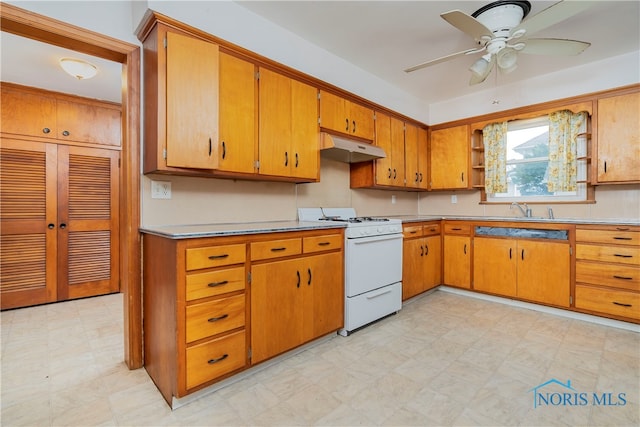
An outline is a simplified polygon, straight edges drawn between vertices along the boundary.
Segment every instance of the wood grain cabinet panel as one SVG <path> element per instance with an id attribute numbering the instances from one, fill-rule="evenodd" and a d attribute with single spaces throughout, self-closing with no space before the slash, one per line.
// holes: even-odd
<path id="1" fill-rule="evenodd" d="M 429 160 L 430 182 L 430 188 L 434 190 L 439 189 L 465 189 L 469 187 L 470 138 L 469 124 L 453 127 L 429 131 L 429 146 L 430 156 Z"/>
<path id="2" fill-rule="evenodd" d="M 424 223 L 419 225 L 409 224 L 403 226 L 403 234 L 404 238 L 403 247 L 403 301 L 435 287 L 442 283 L 442 239 L 440 235 L 440 225 L 436 223 Z"/>

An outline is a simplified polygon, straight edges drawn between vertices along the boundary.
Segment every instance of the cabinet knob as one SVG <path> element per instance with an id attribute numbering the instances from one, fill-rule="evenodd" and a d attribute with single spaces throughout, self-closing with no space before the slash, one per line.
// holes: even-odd
<path id="1" fill-rule="evenodd" d="M 65 136 L 69 136 L 70 134 L 70 132 L 66 130 L 62 132 L 62 135 Z"/>
<path id="2" fill-rule="evenodd" d="M 66 228 L 66 223 L 61 223 L 60 226 L 61 230 L 62 229 Z"/>
<path id="3" fill-rule="evenodd" d="M 42 128 L 44 129 L 42 130 L 44 134 L 49 134 L 51 132 L 50 128 L 44 127 L 46 128 Z"/>
<path id="4" fill-rule="evenodd" d="M 51 229 L 55 228 L 55 225 L 53 223 L 49 223 L 51 224 L 48 224 L 48 228 Z"/>

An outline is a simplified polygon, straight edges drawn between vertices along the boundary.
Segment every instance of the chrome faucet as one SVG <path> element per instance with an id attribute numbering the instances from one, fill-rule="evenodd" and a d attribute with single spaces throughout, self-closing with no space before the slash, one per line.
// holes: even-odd
<path id="1" fill-rule="evenodd" d="M 524 208 L 516 202 L 513 202 L 510 209 L 514 207 L 514 206 L 518 208 L 521 212 L 524 217 L 530 218 L 532 215 L 532 210 L 525 202 L 524 204 Z"/>

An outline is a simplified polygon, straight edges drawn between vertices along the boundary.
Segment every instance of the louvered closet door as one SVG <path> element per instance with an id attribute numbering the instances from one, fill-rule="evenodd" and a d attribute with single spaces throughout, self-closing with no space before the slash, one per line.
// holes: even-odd
<path id="1" fill-rule="evenodd" d="M 58 299 L 62 300 L 119 292 L 118 273 L 118 167 L 119 151 L 60 145 L 58 149 L 58 215 L 60 224 L 58 238 Z"/>
<path id="2" fill-rule="evenodd" d="M 56 253 L 58 224 L 56 197 L 57 175 L 57 145 L 5 139 L 0 138 L 0 274 L 1 308 L 4 309 L 39 304 L 56 300 L 56 283 L 57 261 Z"/>

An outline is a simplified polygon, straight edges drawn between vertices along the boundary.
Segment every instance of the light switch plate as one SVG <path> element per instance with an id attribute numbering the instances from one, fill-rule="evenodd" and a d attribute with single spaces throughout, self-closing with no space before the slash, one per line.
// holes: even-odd
<path id="1" fill-rule="evenodd" d="M 451 202 L 452 204 L 456 204 L 457 202 L 457 195 L 452 195 L 451 198 Z"/>
<path id="2" fill-rule="evenodd" d="M 151 199 L 171 199 L 171 182 L 165 181 L 155 181 L 151 180 Z"/>

